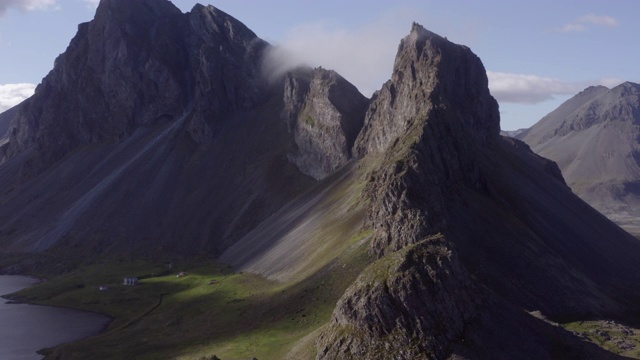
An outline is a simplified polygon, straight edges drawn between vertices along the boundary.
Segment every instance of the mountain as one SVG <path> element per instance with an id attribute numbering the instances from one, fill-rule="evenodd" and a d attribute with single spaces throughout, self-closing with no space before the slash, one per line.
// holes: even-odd
<path id="1" fill-rule="evenodd" d="M 102 0 L 93 22 L 82 24 L 66 52 L 57 59 L 53 70 L 36 89 L 35 95 L 20 106 L 18 118 L 8 144 L 0 183 L 4 193 L 0 212 L 4 222 L 0 243 L 15 250 L 40 251 L 59 245 L 81 249 L 91 256 L 108 251 L 124 253 L 134 252 L 219 253 L 270 214 L 314 183 L 312 177 L 318 179 L 350 160 L 350 146 L 361 125 L 368 100 L 336 73 L 320 69 L 299 69 L 277 83 L 269 83 L 260 72 L 268 45 L 234 18 L 212 7 L 197 5 L 185 15 L 167 1 Z"/>
<path id="2" fill-rule="evenodd" d="M 255 309 L 280 309 L 284 315 L 249 309 L 251 332 L 273 322 L 293 325 L 295 307 L 277 302 L 294 287 L 290 302 L 303 301 L 303 316 L 321 295 L 333 300 L 322 305 L 323 323 L 301 327 L 299 347 L 268 341 L 292 358 L 342 359 L 371 358 L 617 358 L 552 323 L 606 318 L 632 324 L 639 322 L 640 242 L 571 193 L 555 163 L 535 154 L 523 142 L 500 136 L 498 105 L 489 92 L 486 71 L 480 59 L 467 46 L 457 45 L 415 23 L 398 48 L 391 78 L 368 100 L 340 75 L 327 69 L 299 67 L 275 78 L 264 69 L 271 47 L 233 17 L 211 6 L 198 5 L 183 15 L 167 0 L 101 0 L 94 21 L 79 26 L 78 33 L 31 98 L 20 104 L 0 166 L 0 250 L 10 264 L 3 271 L 72 273 L 95 263 L 210 259 L 232 266 L 236 274 L 250 273 L 277 283 L 278 296 L 258 293 L 251 303 Z M 138 338 L 141 325 L 154 319 L 153 328 L 167 336 L 214 311 L 201 297 L 187 313 L 193 318 L 167 319 L 141 316 L 92 340 L 81 357 L 121 358 L 119 338 Z M 215 347 L 218 340 L 244 334 L 206 332 L 216 324 L 207 324 L 191 342 Z M 159 348 L 146 334 L 136 347 L 136 354 L 154 354 L 171 346 L 167 341 Z M 232 293 L 221 311 L 232 314 L 242 295 L 222 287 L 216 298 Z M 79 343 L 54 356 L 78 356 Z M 179 302 L 160 307 L 150 311 L 177 311 Z M 187 297 L 181 284 L 171 290 Z M 235 320 L 242 323 L 248 315 L 240 311 Z M 57 292 L 76 291 L 67 284 Z M 85 309 L 96 304 L 83 300 Z"/>
<path id="3" fill-rule="evenodd" d="M 1 113 L 0 114 L 0 157 L 2 157 L 6 148 L 6 145 L 9 141 L 9 127 L 11 126 L 11 122 L 16 115 L 17 110 L 16 106 Z"/>
<path id="4" fill-rule="evenodd" d="M 594 207 L 631 232 L 640 233 L 640 191 L 638 187 L 640 180 L 640 161 L 638 155 L 640 148 L 640 85 L 626 82 L 610 90 L 602 86 L 588 88 L 564 103 L 518 137 L 526 142 L 537 153 L 557 162 L 568 184 L 574 192 Z"/>

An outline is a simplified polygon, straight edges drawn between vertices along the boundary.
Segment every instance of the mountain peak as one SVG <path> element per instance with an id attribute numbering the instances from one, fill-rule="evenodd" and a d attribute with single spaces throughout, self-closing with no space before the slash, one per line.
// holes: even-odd
<path id="1" fill-rule="evenodd" d="M 411 30 L 408 36 L 403 39 L 403 42 L 416 43 L 423 42 L 427 40 L 436 41 L 449 41 L 445 38 L 433 32 L 428 30 L 418 23 L 413 21 L 412 25 Z"/>
<path id="2" fill-rule="evenodd" d="M 365 127 L 356 144 L 355 153 L 361 156 L 382 151 L 397 138 L 402 137 L 414 127 L 423 125 L 428 121 L 460 122 L 461 127 L 471 136 L 483 143 L 499 135 L 499 116 L 497 104 L 489 92 L 486 71 L 481 61 L 468 47 L 455 44 L 413 22 L 411 31 L 400 43 L 396 57 L 392 77 L 374 97 L 373 103 L 365 121 Z M 433 109 L 453 109 L 464 109 L 454 116 L 447 118 L 433 116 Z"/>
<path id="3" fill-rule="evenodd" d="M 178 15 L 183 13 L 171 2 L 167 0 L 139 0 L 135 1 L 127 0 L 101 0 L 96 11 L 96 19 L 106 17 L 112 17 L 123 20 L 130 20 L 132 16 L 139 16 L 146 13 L 145 19 L 151 16 L 157 16 L 161 14 Z"/>
<path id="4" fill-rule="evenodd" d="M 635 95 L 637 96 L 640 91 L 640 84 L 638 84 L 631 82 L 627 81 L 611 89 L 611 91 L 624 97 L 624 96 Z"/>
<path id="5" fill-rule="evenodd" d="M 250 42 L 257 38 L 257 35 L 237 19 L 212 5 L 205 6 L 197 3 L 191 10 L 190 15 L 195 16 L 199 18 L 204 19 L 206 24 L 214 29 L 218 32 L 223 33 L 231 39 L 243 42 Z"/>
<path id="6" fill-rule="evenodd" d="M 594 86 L 589 86 L 579 93 L 586 93 L 601 92 L 607 90 L 611 90 L 605 86 L 601 85 L 592 85 Z"/>
<path id="7" fill-rule="evenodd" d="M 619 85 L 620 86 L 628 88 L 636 88 L 640 87 L 640 84 L 635 83 L 628 81 L 625 82 Z"/>

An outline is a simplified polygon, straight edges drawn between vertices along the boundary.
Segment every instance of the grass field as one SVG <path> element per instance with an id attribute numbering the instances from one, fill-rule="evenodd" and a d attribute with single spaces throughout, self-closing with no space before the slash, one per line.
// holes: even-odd
<path id="1" fill-rule="evenodd" d="M 640 359 L 640 330 L 619 324 L 612 321 L 581 321 L 561 325 L 566 329 L 587 341 L 594 343 L 611 352 L 629 358 Z"/>
<path id="2" fill-rule="evenodd" d="M 209 359 L 213 354 L 222 359 L 283 359 L 298 341 L 318 329 L 328 321 L 337 300 L 370 260 L 362 240 L 369 233 L 359 233 L 341 255 L 312 276 L 295 283 L 276 282 L 254 274 L 233 272 L 229 267 L 211 261 L 201 260 L 183 264 L 173 264 L 171 270 L 167 264 L 147 262 L 108 262 L 88 266 L 19 292 L 19 296 L 33 303 L 77 308 L 109 315 L 114 319 L 102 334 L 42 351 L 48 358 L 81 359 L 94 358 L 111 359 Z M 142 278 L 137 286 L 124 286 L 123 277 L 138 276 Z M 308 341 L 305 346 L 296 348 L 307 352 L 309 357 L 314 357 L 315 345 Z M 97 289 L 101 285 L 110 288 L 104 292 Z M 177 277 L 176 273 L 185 271 L 185 277 Z"/>

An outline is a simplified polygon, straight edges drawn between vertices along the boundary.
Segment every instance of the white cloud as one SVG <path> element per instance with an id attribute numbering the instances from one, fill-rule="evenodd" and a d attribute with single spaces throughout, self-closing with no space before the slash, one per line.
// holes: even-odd
<path id="1" fill-rule="evenodd" d="M 568 83 L 558 79 L 534 75 L 497 72 L 488 71 L 489 85 L 492 95 L 500 102 L 521 103 L 534 104 L 553 99 L 555 95 L 561 95 L 574 94 L 581 90 L 576 84 Z"/>
<path id="2" fill-rule="evenodd" d="M 499 102 L 504 103 L 536 104 L 555 99 L 557 96 L 568 95 L 574 95 L 588 87 L 594 85 L 601 85 L 611 88 L 616 86 L 623 82 L 621 79 L 604 77 L 596 80 L 591 80 L 575 82 L 564 81 L 560 79 L 527 74 L 519 74 L 487 71 L 487 75 L 489 80 L 489 86 L 491 93 Z"/>
<path id="3" fill-rule="evenodd" d="M 36 85 L 28 83 L 20 83 L 16 84 L 0 84 L 0 113 L 18 104 L 29 97 L 34 93 Z"/>
<path id="4" fill-rule="evenodd" d="M 100 0 L 81 0 L 90 6 L 91 7 L 96 8 L 99 4 Z"/>
<path id="5" fill-rule="evenodd" d="M 602 15 L 589 14 L 580 18 L 579 22 L 592 24 L 601 26 L 612 27 L 618 26 L 619 24 L 618 20 L 610 16 Z"/>
<path id="6" fill-rule="evenodd" d="M 356 86 L 364 95 L 369 96 L 390 78 L 396 53 L 400 39 L 409 33 L 411 23 L 410 14 L 395 13 L 395 21 L 389 16 L 356 29 L 337 28 L 326 22 L 320 22 L 302 25 L 294 28 L 285 36 L 284 40 L 271 54 L 265 68 L 269 72 L 276 76 L 298 65 L 304 64 L 316 67 L 320 66 L 337 71 Z"/>
<path id="7" fill-rule="evenodd" d="M 580 32 L 588 30 L 591 25 L 607 27 L 615 27 L 619 25 L 619 21 L 611 16 L 601 15 L 589 14 L 579 18 L 571 23 L 566 24 L 557 30 L 559 32 Z"/>
<path id="8" fill-rule="evenodd" d="M 57 4 L 57 0 L 0 0 L 0 16 L 4 14 L 8 9 L 13 8 L 21 11 L 25 11 L 44 10 Z"/>

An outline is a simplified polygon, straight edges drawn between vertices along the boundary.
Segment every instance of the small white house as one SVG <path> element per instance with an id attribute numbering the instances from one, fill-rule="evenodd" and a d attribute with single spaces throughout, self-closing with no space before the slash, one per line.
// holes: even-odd
<path id="1" fill-rule="evenodd" d="M 133 286 L 138 284 L 138 278 L 136 277 L 126 277 L 125 276 L 123 285 Z"/>

